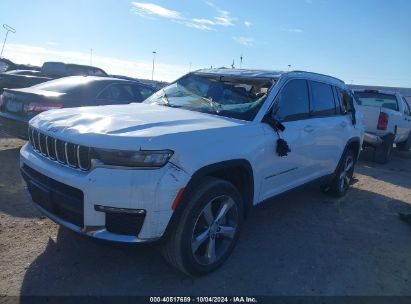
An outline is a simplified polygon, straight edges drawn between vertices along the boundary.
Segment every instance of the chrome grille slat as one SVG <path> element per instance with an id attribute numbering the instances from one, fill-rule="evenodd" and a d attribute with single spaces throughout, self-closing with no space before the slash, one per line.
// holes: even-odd
<path id="1" fill-rule="evenodd" d="M 76 149 L 74 144 L 66 142 L 65 145 L 65 152 L 67 163 L 70 167 L 74 167 L 74 168 L 78 167 L 77 162 Z"/>
<path id="2" fill-rule="evenodd" d="M 42 153 L 41 149 L 40 138 L 40 132 L 37 132 L 37 137 L 36 135 L 37 139 L 38 147 L 37 146 L 38 152 L 39 150 L 41 154 Z"/>
<path id="3" fill-rule="evenodd" d="M 58 162 L 63 165 L 68 166 L 75 169 L 79 169 L 83 171 L 86 171 L 90 169 L 91 160 L 90 159 L 90 148 L 88 147 L 72 143 L 60 140 L 47 135 L 40 132 L 34 128 L 30 127 L 29 130 L 29 141 L 35 151 L 45 157 Z"/>
<path id="4" fill-rule="evenodd" d="M 57 159 L 60 163 L 65 164 L 64 146 L 64 142 L 61 142 L 63 141 L 57 139 L 56 141 L 57 151 Z"/>
<path id="5" fill-rule="evenodd" d="M 53 138 L 53 143 L 54 151 L 55 159 L 57 162 L 57 139 Z"/>
<path id="6" fill-rule="evenodd" d="M 78 145 L 77 148 L 77 155 L 78 165 L 81 170 L 86 171 L 90 169 L 90 148 L 84 146 Z"/>
<path id="7" fill-rule="evenodd" d="M 46 142 L 46 136 L 44 134 L 40 133 L 39 132 L 40 136 L 39 134 L 39 141 L 40 149 L 41 153 L 45 156 L 48 156 Z"/>
<path id="8" fill-rule="evenodd" d="M 32 135 L 32 131 L 30 127 L 28 130 L 28 135 L 29 141 L 33 146 Z"/>
<path id="9" fill-rule="evenodd" d="M 45 139 L 46 150 L 47 152 L 47 156 L 50 156 L 49 147 L 48 142 L 49 136 L 46 136 Z"/>
<path id="10" fill-rule="evenodd" d="M 34 145 L 33 146 L 36 151 L 39 151 L 38 144 L 38 132 L 35 130 L 33 130 L 32 137 L 33 137 L 33 141 Z"/>
<path id="11" fill-rule="evenodd" d="M 48 156 L 50 158 L 53 160 L 55 160 L 54 145 L 53 140 L 54 139 L 49 136 L 46 136 L 46 144 Z"/>
<path id="12" fill-rule="evenodd" d="M 64 142 L 64 149 L 65 161 L 68 165 L 69 164 L 68 160 L 68 156 L 67 149 L 68 143 L 66 142 Z"/>

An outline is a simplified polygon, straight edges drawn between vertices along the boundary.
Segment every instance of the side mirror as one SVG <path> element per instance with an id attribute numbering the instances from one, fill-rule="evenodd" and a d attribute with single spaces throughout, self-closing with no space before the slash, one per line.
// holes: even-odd
<path id="1" fill-rule="evenodd" d="M 287 156 L 290 151 L 291 153 L 291 150 L 288 144 L 285 140 L 281 138 L 279 132 L 283 132 L 285 130 L 285 126 L 278 120 L 273 116 L 271 112 L 265 115 L 262 121 L 262 122 L 266 123 L 276 132 L 278 136 L 276 148 L 276 153 L 277 151 L 278 156 L 282 157 Z"/>
<path id="2" fill-rule="evenodd" d="M 274 129 L 275 132 L 279 132 L 279 131 L 283 132 L 285 130 L 285 126 L 278 120 L 273 116 L 271 112 L 265 115 L 262 121 L 263 122 L 267 124 Z"/>

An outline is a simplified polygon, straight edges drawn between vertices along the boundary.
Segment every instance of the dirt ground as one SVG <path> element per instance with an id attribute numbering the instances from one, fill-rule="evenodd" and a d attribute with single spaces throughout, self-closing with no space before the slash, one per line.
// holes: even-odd
<path id="1" fill-rule="evenodd" d="M 39 295 L 258 295 L 411 295 L 411 227 L 398 219 L 398 212 L 411 213 L 411 152 L 394 152 L 392 161 L 386 165 L 379 165 L 367 160 L 371 157 L 365 153 L 357 166 L 354 184 L 345 199 L 333 199 L 321 193 L 316 186 L 306 187 L 281 196 L 256 208 L 247 220 L 239 242 L 232 256 L 220 270 L 208 276 L 200 278 L 190 278 L 179 273 L 164 262 L 156 246 L 140 246 L 120 245 L 88 239 L 60 227 L 41 215 L 27 198 L 20 183 L 18 168 L 19 149 L 25 142 L 9 137 L 0 131 L 0 295 Z"/>

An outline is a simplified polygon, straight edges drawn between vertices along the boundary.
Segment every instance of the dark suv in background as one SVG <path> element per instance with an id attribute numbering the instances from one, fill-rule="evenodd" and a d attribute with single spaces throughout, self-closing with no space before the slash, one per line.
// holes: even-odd
<path id="1" fill-rule="evenodd" d="M 23 88 L 56 79 L 69 76 L 96 76 L 107 77 L 108 75 L 105 71 L 99 68 L 91 66 L 74 64 L 68 64 L 60 62 L 45 62 L 40 71 L 34 70 L 14 70 L 0 73 L 0 95 L 5 88 Z"/>

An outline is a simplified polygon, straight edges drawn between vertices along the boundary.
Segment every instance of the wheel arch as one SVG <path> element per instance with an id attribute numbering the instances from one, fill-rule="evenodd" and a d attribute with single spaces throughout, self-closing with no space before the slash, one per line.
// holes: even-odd
<path id="1" fill-rule="evenodd" d="M 248 160 L 244 159 L 234 159 L 207 165 L 199 169 L 193 174 L 184 190 L 184 191 L 174 211 L 163 235 L 161 239 L 165 239 L 170 232 L 177 224 L 188 202 L 193 194 L 195 189 L 201 182 L 203 178 L 207 176 L 216 177 L 231 182 L 239 191 L 243 199 L 245 215 L 246 215 L 253 205 L 254 195 L 254 178 L 252 166 Z"/>
<path id="2" fill-rule="evenodd" d="M 355 157 L 355 163 L 358 159 L 360 154 L 361 148 L 360 144 L 361 142 L 360 138 L 358 137 L 353 137 L 348 140 L 342 154 L 341 153 L 340 159 L 336 168 L 334 172 L 334 175 L 338 170 L 338 169 L 341 165 L 341 163 L 345 154 L 348 149 L 352 149 L 354 153 Z"/>

